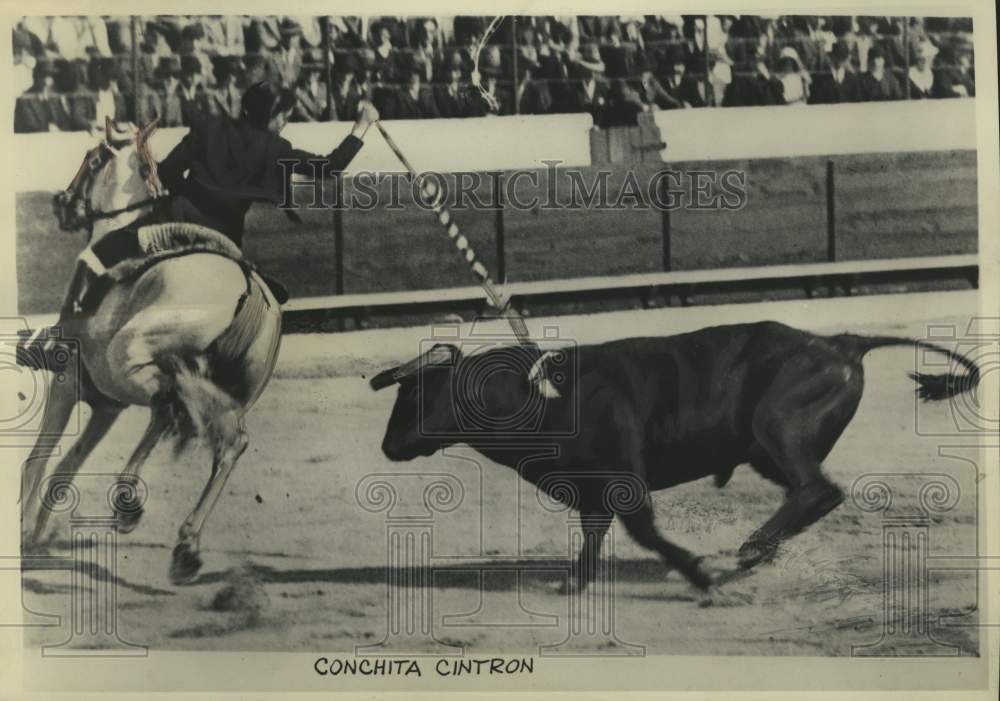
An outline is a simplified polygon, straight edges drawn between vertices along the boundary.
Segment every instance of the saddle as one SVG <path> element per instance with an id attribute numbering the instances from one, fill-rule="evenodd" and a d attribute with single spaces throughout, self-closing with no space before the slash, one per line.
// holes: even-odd
<path id="1" fill-rule="evenodd" d="M 254 272 L 264 281 L 279 304 L 284 304 L 289 298 L 287 288 L 275 278 L 262 272 L 244 256 L 238 246 L 225 236 L 211 228 L 191 223 L 165 223 L 143 226 L 137 229 L 138 246 L 144 255 L 139 258 L 129 258 L 118 263 L 108 269 L 108 277 L 115 282 L 123 282 L 137 277 L 154 265 L 169 258 L 198 253 L 212 253 L 224 256 L 240 264 L 248 274 Z"/>

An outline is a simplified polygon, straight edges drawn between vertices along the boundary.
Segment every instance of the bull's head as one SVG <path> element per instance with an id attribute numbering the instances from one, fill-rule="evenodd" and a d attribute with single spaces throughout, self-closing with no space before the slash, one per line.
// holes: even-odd
<path id="1" fill-rule="evenodd" d="M 370 380 L 370 386 L 376 391 L 398 383 L 399 389 L 382 444 L 383 453 L 391 460 L 404 461 L 433 454 L 447 442 L 441 437 L 456 432 L 456 422 L 451 396 L 451 381 L 454 370 L 462 355 L 459 349 L 449 344 L 437 344 L 422 355 L 402 365 L 383 371 Z"/>

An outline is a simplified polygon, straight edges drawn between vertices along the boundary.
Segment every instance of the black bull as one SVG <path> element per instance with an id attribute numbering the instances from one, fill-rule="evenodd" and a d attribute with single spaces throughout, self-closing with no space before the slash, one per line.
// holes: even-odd
<path id="1" fill-rule="evenodd" d="M 572 498 L 586 534 L 577 569 L 581 588 L 593 579 L 600 541 L 616 514 L 637 543 L 656 552 L 700 590 L 712 585 L 695 555 L 665 539 L 655 528 L 649 492 L 714 475 L 717 486 L 724 486 L 737 466 L 745 463 L 786 490 L 784 501 L 772 518 L 751 534 L 738 552 L 744 569 L 773 557 L 779 542 L 799 532 L 840 505 L 844 493 L 824 475 L 820 466 L 858 409 L 864 386 L 862 358 L 870 350 L 885 346 L 920 346 L 942 353 L 965 368 L 965 374 L 910 374 L 922 399 L 943 399 L 977 387 L 980 372 L 972 361 L 945 348 L 913 339 L 849 335 L 820 336 L 771 322 L 714 327 L 670 337 L 634 338 L 565 350 L 568 372 L 553 374 L 545 358 L 547 373 L 560 382 L 558 398 L 543 398 L 525 371 L 512 372 L 511 353 L 529 354 L 525 348 L 503 348 L 464 357 L 455 346 L 439 345 L 407 365 L 384 371 L 370 381 L 375 390 L 398 382 L 400 387 L 383 442 L 383 451 L 390 460 L 407 461 L 455 443 L 466 443 L 491 460 L 518 470 L 522 477 L 558 498 Z M 608 499 L 615 480 L 637 478 L 642 487 L 639 499 Z M 528 405 L 520 425 L 508 419 Z"/>

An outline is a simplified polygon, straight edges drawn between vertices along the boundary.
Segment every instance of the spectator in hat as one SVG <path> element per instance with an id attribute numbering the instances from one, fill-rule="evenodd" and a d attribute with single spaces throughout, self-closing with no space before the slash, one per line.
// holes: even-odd
<path id="1" fill-rule="evenodd" d="M 184 126 L 190 126 L 201 115 L 210 113 L 209 102 L 209 97 L 202 83 L 201 63 L 194 57 L 187 55 L 181 57 L 181 68 L 180 83 L 177 92 L 181 107 L 182 119 Z"/>
<path id="2" fill-rule="evenodd" d="M 204 31 L 201 23 L 194 23 L 183 27 L 181 31 L 181 40 L 178 52 L 181 56 L 189 57 L 197 61 L 202 81 L 207 81 L 213 79 L 214 67 L 211 59 L 205 50 L 204 41 Z"/>
<path id="3" fill-rule="evenodd" d="M 573 38 L 569 31 L 561 23 L 553 26 L 551 34 L 539 43 L 538 51 L 542 79 L 547 81 L 552 99 L 551 111 L 555 113 L 573 112 L 574 108 L 573 101 L 574 76 L 571 49 Z"/>
<path id="4" fill-rule="evenodd" d="M 211 113 L 225 116 L 231 119 L 239 119 L 241 107 L 242 93 L 238 85 L 240 74 L 241 66 L 239 57 L 231 56 L 219 61 L 216 65 L 216 87 L 211 92 L 209 103 Z"/>
<path id="5" fill-rule="evenodd" d="M 553 100 L 549 85 L 545 80 L 538 77 L 544 74 L 536 52 L 532 46 L 532 52 L 521 52 L 517 63 L 518 75 L 515 103 L 519 114 L 547 114 L 552 110 Z"/>
<path id="6" fill-rule="evenodd" d="M 420 70 L 422 82 L 428 85 L 436 81 L 442 81 L 443 58 L 441 52 L 435 45 L 436 34 L 435 30 L 436 26 L 433 20 L 427 19 L 415 28 L 416 40 L 416 45 L 410 56 L 410 67 Z"/>
<path id="7" fill-rule="evenodd" d="M 420 70 L 415 67 L 409 71 L 407 84 L 394 90 L 388 103 L 385 119 L 424 119 L 435 118 L 439 116 L 433 96 L 429 88 L 423 85 L 421 79 L 422 75 Z"/>
<path id="8" fill-rule="evenodd" d="M 807 104 L 811 83 L 811 76 L 804 66 L 795 47 L 791 46 L 786 46 L 780 51 L 775 78 L 781 82 L 784 104 Z"/>
<path id="9" fill-rule="evenodd" d="M 828 104 L 859 101 L 861 96 L 859 79 L 849 66 L 850 51 L 846 42 L 841 39 L 834 43 L 829 53 L 829 67 L 817 75 L 809 95 L 809 102 L 815 104 Z"/>
<path id="10" fill-rule="evenodd" d="M 966 50 L 957 58 L 952 47 L 944 46 L 934 59 L 934 81 L 931 93 L 932 98 L 970 97 L 975 95 L 974 75 L 971 68 L 971 56 Z"/>
<path id="11" fill-rule="evenodd" d="M 608 126 L 611 105 L 609 87 L 603 77 L 605 69 L 596 46 L 591 43 L 583 46 L 574 60 L 574 71 L 579 79 L 573 87 L 570 98 L 569 112 L 579 113 L 586 112 L 592 115 L 596 127 L 603 128 Z"/>
<path id="12" fill-rule="evenodd" d="M 668 92 L 656 78 L 650 66 L 643 66 L 640 75 L 640 89 L 638 95 L 646 111 L 662 110 L 684 108 L 683 103 Z"/>
<path id="13" fill-rule="evenodd" d="M 399 81 L 399 56 L 392 42 L 392 33 L 388 24 L 384 21 L 377 24 L 373 29 L 373 34 L 375 38 L 375 43 L 373 52 L 373 68 L 381 76 L 382 82 L 390 85 Z"/>
<path id="14" fill-rule="evenodd" d="M 115 122 L 123 122 L 128 121 L 128 106 L 126 98 L 120 91 L 117 67 L 111 58 L 95 58 L 90 62 L 91 86 L 95 96 L 95 104 L 94 127 L 98 129 L 103 128 L 106 117 Z"/>
<path id="15" fill-rule="evenodd" d="M 770 71 L 766 63 L 764 51 L 759 45 L 750 44 L 746 46 L 745 59 L 738 64 L 738 70 L 734 73 L 732 82 L 727 86 L 722 103 L 723 107 L 736 106 L 755 106 L 784 104 L 783 85 Z"/>
<path id="16" fill-rule="evenodd" d="M 55 64 L 55 95 L 52 101 L 52 124 L 60 131 L 89 131 L 93 126 L 96 113 L 94 98 L 86 92 L 81 90 L 79 75 L 75 64 L 65 60 L 58 60 Z"/>
<path id="17" fill-rule="evenodd" d="M 41 59 L 36 62 L 32 70 L 32 85 L 24 94 L 17 98 L 15 107 L 14 128 L 15 133 L 31 133 L 46 132 L 54 129 L 53 124 L 54 77 L 55 73 L 52 63 L 47 59 Z"/>
<path id="18" fill-rule="evenodd" d="M 467 85 L 463 84 L 463 62 L 461 54 L 453 51 L 446 66 L 446 81 L 442 84 L 435 86 L 434 91 L 435 101 L 438 113 L 442 118 L 460 118 L 469 116 L 471 109 L 471 98 Z"/>
<path id="19" fill-rule="evenodd" d="M 868 52 L 867 61 L 868 69 L 861 79 L 861 91 L 862 101 L 875 101 L 898 100 L 903 98 L 903 93 L 898 82 L 886 65 L 885 53 L 881 47 L 873 46 Z"/>
<path id="20" fill-rule="evenodd" d="M 184 125 L 183 109 L 180 93 L 181 60 L 175 56 L 161 57 L 156 70 L 157 79 L 160 86 L 159 107 L 157 114 L 160 118 L 159 124 L 164 127 L 179 127 Z M 148 114 L 146 119 L 141 119 L 140 123 L 145 124 L 149 122 Z"/>
<path id="21" fill-rule="evenodd" d="M 607 77 L 612 80 L 630 78 L 636 75 L 638 71 L 638 53 L 636 45 L 623 42 L 621 31 L 617 23 L 613 22 L 605 30 L 605 44 L 598 49 L 603 63 L 604 63 Z"/>
<path id="22" fill-rule="evenodd" d="M 704 96 L 704 81 L 699 81 L 687 73 L 685 55 L 683 50 L 680 46 L 672 45 L 665 53 L 667 72 L 661 84 L 663 89 L 671 99 L 682 107 L 704 107 L 706 103 Z"/>
<path id="23" fill-rule="evenodd" d="M 699 78 L 706 73 L 706 50 L 707 50 L 705 17 L 689 15 L 684 17 L 683 34 L 685 40 L 683 44 L 686 58 L 686 73 Z"/>
<path id="24" fill-rule="evenodd" d="M 501 73 L 501 64 L 499 50 L 484 51 L 480 58 L 479 70 L 481 78 L 481 85 L 486 97 L 478 90 L 472 93 L 470 108 L 470 116 L 504 115 L 510 113 L 510 104 L 509 99 L 499 87 L 499 80 Z"/>
<path id="25" fill-rule="evenodd" d="M 310 60 L 304 63 L 296 91 L 296 102 L 290 120 L 297 122 L 312 122 L 327 121 L 328 117 L 326 84 L 321 80 L 324 66 L 319 53 L 310 51 L 307 56 Z"/>
<path id="26" fill-rule="evenodd" d="M 301 45 L 302 32 L 299 23 L 291 18 L 284 18 L 280 24 L 281 40 L 279 46 L 268 55 L 266 72 L 269 80 L 277 85 L 290 88 L 296 85 L 302 68 L 303 60 Z"/>
<path id="27" fill-rule="evenodd" d="M 909 99 L 924 99 L 931 98 L 935 80 L 935 73 L 933 69 L 933 62 L 939 52 L 936 46 L 928 40 L 926 40 L 914 46 L 910 65 L 907 76 L 909 93 Z"/>
<path id="28" fill-rule="evenodd" d="M 360 70 L 358 58 L 354 53 L 345 54 L 335 63 L 333 81 L 333 118 L 340 121 L 350 121 L 357 112 L 358 105 L 364 97 L 362 90 L 358 87 L 356 76 Z"/>

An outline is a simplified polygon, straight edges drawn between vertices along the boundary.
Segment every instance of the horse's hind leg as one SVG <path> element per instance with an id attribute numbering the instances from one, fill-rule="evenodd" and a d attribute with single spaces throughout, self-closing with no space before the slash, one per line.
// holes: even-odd
<path id="1" fill-rule="evenodd" d="M 122 412 L 123 408 L 117 405 L 99 404 L 93 407 L 93 412 L 81 434 L 57 465 L 52 476 L 53 484 L 71 482 L 93 450 L 104 437 Z M 41 543 L 47 525 L 50 512 L 46 505 L 48 500 L 41 494 L 37 519 L 30 543 L 36 545 Z"/>
<path id="2" fill-rule="evenodd" d="M 119 534 L 127 534 L 134 530 L 142 516 L 143 508 L 135 505 L 138 497 L 137 488 L 139 471 L 160 439 L 165 435 L 172 425 L 169 407 L 160 395 L 156 395 L 151 406 L 150 420 L 144 433 L 119 478 L 124 488 L 116 492 L 113 502 L 117 520 L 117 529 Z"/>
<path id="3" fill-rule="evenodd" d="M 213 462 L 211 476 L 198 502 L 179 530 L 178 543 L 173 552 L 170 576 L 174 583 L 188 582 L 196 575 L 202 564 L 199 554 L 200 546 L 200 536 L 206 520 L 214 508 L 233 469 L 248 445 L 247 435 L 241 414 L 235 409 L 217 417 L 213 440 Z"/>
<path id="4" fill-rule="evenodd" d="M 794 359 L 778 377 L 755 411 L 753 425 L 755 439 L 766 455 L 753 462 L 755 469 L 786 488 L 786 498 L 777 512 L 748 538 L 739 551 L 741 567 L 748 568 L 773 557 L 782 541 L 798 533 L 830 512 L 843 501 L 843 491 L 823 474 L 821 464 L 853 416 L 860 401 L 863 385 L 861 377 L 851 366 L 830 363 L 817 367 L 814 360 Z"/>

